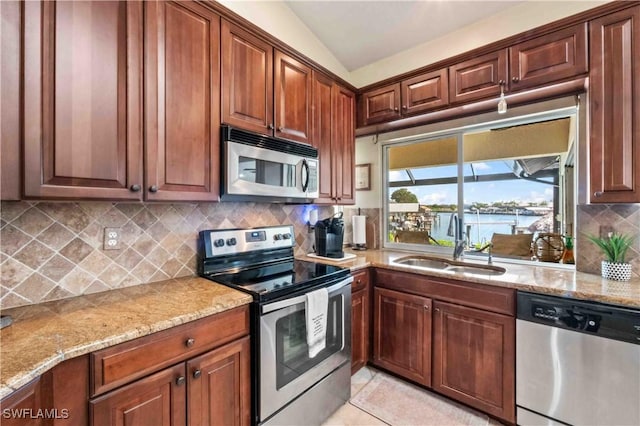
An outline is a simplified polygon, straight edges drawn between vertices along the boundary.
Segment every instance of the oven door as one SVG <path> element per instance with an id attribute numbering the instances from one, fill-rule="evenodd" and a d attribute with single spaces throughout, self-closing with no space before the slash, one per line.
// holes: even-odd
<path id="1" fill-rule="evenodd" d="M 306 337 L 305 307 L 306 295 L 301 295 L 261 306 L 260 329 L 260 417 L 262 422 L 274 413 L 342 365 L 351 362 L 351 288 L 352 276 L 328 287 L 329 294 L 326 343 L 326 347 L 313 358 L 309 358 Z"/>
<path id="2" fill-rule="evenodd" d="M 266 149 L 226 140 L 226 166 L 224 195 L 232 196 L 247 197 L 255 196 L 286 200 L 311 199 L 318 197 L 317 179 L 318 171 L 318 163 L 317 159 L 306 158 L 298 155 Z"/>

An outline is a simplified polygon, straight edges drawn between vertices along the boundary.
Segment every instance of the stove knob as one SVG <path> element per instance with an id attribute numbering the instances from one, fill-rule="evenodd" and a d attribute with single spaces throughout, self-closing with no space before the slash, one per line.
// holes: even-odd
<path id="1" fill-rule="evenodd" d="M 226 244 L 229 246 L 233 246 L 237 244 L 236 238 L 232 238 L 234 237 L 227 239 Z"/>
<path id="2" fill-rule="evenodd" d="M 214 242 L 214 246 L 217 247 L 222 247 L 226 244 L 225 243 L 223 239 L 216 239 Z"/>
<path id="3" fill-rule="evenodd" d="M 286 233 L 281 236 L 286 240 L 287 240 L 291 238 L 291 234 L 290 233 Z"/>
<path id="4" fill-rule="evenodd" d="M 274 240 L 278 241 L 281 240 L 282 240 L 283 236 L 282 234 L 275 234 L 274 236 Z"/>

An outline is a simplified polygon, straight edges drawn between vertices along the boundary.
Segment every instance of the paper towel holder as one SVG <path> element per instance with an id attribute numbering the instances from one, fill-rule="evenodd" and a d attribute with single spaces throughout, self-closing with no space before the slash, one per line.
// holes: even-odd
<path id="1" fill-rule="evenodd" d="M 363 234 L 361 237 L 361 242 L 357 243 L 354 241 L 351 246 L 352 250 L 356 250 L 360 251 L 365 250 L 367 249 L 366 244 L 366 239 Z M 355 225 L 356 217 L 364 218 L 367 216 L 361 216 L 360 213 L 360 207 L 358 210 L 358 214 L 357 216 L 353 216 L 352 221 L 353 225 L 352 228 L 353 238 L 355 241 L 355 232 L 356 234 Z M 365 227 L 364 231 L 366 232 L 366 225 L 364 225 Z"/>

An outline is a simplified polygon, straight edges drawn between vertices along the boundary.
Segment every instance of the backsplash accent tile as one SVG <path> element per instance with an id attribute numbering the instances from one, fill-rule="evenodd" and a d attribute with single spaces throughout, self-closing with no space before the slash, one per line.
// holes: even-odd
<path id="1" fill-rule="evenodd" d="M 0 289 L 0 309 L 54 300 L 177 277 L 197 274 L 197 239 L 199 230 L 282 225 L 294 224 L 296 246 L 295 255 L 304 255 L 312 250 L 314 234 L 307 231 L 307 212 L 313 206 L 251 203 L 168 203 L 56 202 L 2 202 L 0 210 L 0 267 L 2 279 Z M 103 250 L 104 227 L 121 227 L 121 250 Z M 329 217 L 333 212 L 332 206 L 318 206 L 319 218 Z"/>
<path id="2" fill-rule="evenodd" d="M 601 261 L 605 259 L 600 250 L 587 239 L 586 235 L 600 235 L 610 231 L 631 235 L 634 239 L 634 243 L 627 253 L 627 261 L 632 264 L 632 277 L 640 277 L 640 204 L 631 204 L 593 205 L 580 205 L 577 209 L 577 223 L 576 266 L 577 270 L 588 273 L 601 274 Z"/>

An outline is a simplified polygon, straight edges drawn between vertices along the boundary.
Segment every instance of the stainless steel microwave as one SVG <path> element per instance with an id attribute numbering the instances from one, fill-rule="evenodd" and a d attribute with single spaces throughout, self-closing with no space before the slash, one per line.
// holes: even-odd
<path id="1" fill-rule="evenodd" d="M 282 139 L 261 135 L 224 125 L 221 129 L 222 135 L 222 201 L 248 201 L 309 203 L 318 197 L 318 150 L 310 146 Z"/>

